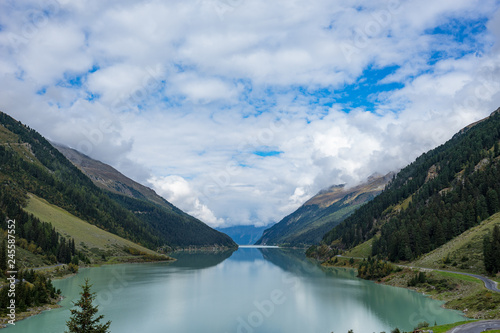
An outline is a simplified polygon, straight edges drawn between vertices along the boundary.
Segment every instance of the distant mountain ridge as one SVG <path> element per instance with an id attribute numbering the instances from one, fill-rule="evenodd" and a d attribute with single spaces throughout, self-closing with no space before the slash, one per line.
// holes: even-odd
<path id="1" fill-rule="evenodd" d="M 371 200 L 381 192 L 392 177 L 392 173 L 382 176 L 372 176 L 365 182 L 354 187 L 348 188 L 343 185 L 335 185 L 321 191 L 305 203 L 298 209 L 264 232 L 263 236 L 255 243 L 259 245 L 305 246 L 319 242 L 326 232 L 341 222 L 362 205 Z"/>
<path id="2" fill-rule="evenodd" d="M 269 227 L 256 227 L 252 225 L 245 225 L 241 226 L 236 226 L 220 228 L 215 229 L 226 234 L 232 238 L 238 245 L 252 245 L 260 239 L 263 233 Z"/>

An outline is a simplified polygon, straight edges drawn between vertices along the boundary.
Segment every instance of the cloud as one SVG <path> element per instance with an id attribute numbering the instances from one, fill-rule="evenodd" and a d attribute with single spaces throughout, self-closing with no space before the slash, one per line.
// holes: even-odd
<path id="1" fill-rule="evenodd" d="M 0 2 L 0 108 L 55 141 L 66 144 L 114 166 L 127 175 L 152 187 L 176 205 L 214 227 L 243 224 L 266 225 L 280 220 L 321 189 L 334 184 L 355 184 L 376 172 L 385 173 L 405 166 L 422 153 L 446 141 L 459 129 L 487 115 L 500 105 L 499 4 L 493 0 L 482 1 L 480 7 L 475 0 L 443 1 L 363 1 L 333 3 L 329 1 L 243 1 L 205 0 L 190 2 L 152 0 L 91 2 L 86 0 L 41 2 L 36 0 Z"/>
<path id="2" fill-rule="evenodd" d="M 224 221 L 221 219 L 216 217 L 210 209 L 206 205 L 202 204 L 198 198 L 198 194 L 194 191 L 186 180 L 178 176 L 169 176 L 167 177 L 153 177 L 148 180 L 154 190 L 169 201 L 174 202 L 183 210 L 189 214 L 215 227 L 222 225 Z"/>

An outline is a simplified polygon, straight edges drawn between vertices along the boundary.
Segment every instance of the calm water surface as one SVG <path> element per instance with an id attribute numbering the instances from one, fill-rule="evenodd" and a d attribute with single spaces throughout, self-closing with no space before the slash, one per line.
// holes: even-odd
<path id="1" fill-rule="evenodd" d="M 85 278 L 89 278 L 98 296 L 96 300 L 105 319 L 112 321 L 111 329 L 112 333 L 158 333 L 162 332 L 247 333 L 257 332 L 272 333 L 346 333 L 351 328 L 356 333 L 389 332 L 396 327 L 408 331 L 422 321 L 441 324 L 464 320 L 459 312 L 444 309 L 440 307 L 441 303 L 404 289 L 385 286 L 355 278 L 355 273 L 351 270 L 338 269 L 324 270 L 308 261 L 301 252 L 278 249 L 241 248 L 234 253 L 210 254 L 177 254 L 178 261 L 172 263 L 132 264 L 109 266 L 81 270 L 77 276 L 54 282 L 66 297 L 61 303 L 62 308 L 53 310 L 17 323 L 4 331 L 8 333 L 60 333 L 66 331 L 65 323 L 70 316 L 71 302 L 79 299 L 80 286 Z"/>

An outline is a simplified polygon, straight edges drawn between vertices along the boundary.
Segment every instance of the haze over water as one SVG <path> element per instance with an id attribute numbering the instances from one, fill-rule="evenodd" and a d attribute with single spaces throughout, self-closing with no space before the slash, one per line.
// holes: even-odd
<path id="1" fill-rule="evenodd" d="M 116 333 L 139 332 L 199 332 L 218 333 L 243 332 L 287 333 L 320 332 L 346 332 L 351 328 L 356 333 L 390 331 L 396 327 L 405 330 L 410 330 L 422 321 L 441 324 L 463 320 L 461 313 L 441 308 L 441 303 L 405 289 L 385 286 L 355 278 L 354 270 L 337 269 L 325 270 L 309 262 L 301 252 L 270 248 L 240 248 L 235 253 L 203 254 L 178 253 L 175 263 L 129 264 L 83 269 L 77 276 L 54 282 L 66 298 L 61 302 L 62 308 L 50 311 L 20 322 L 8 328 L 6 332 L 41 333 L 63 332 L 66 328 L 65 321 L 70 317 L 69 308 L 71 302 L 79 298 L 80 286 L 85 278 L 89 278 L 97 295 L 96 300 L 105 319 L 112 321 L 111 331 Z"/>

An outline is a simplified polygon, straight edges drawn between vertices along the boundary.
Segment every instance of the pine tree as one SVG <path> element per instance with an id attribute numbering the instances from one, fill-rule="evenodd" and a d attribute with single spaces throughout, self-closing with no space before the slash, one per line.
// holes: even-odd
<path id="1" fill-rule="evenodd" d="M 491 252 L 492 252 L 491 257 L 492 255 L 493 269 L 493 273 L 495 273 L 500 272 L 500 227 L 497 225 L 495 225 L 492 235 Z"/>
<path id="2" fill-rule="evenodd" d="M 0 275 L 3 275 L 4 273 L 7 269 L 7 251 L 6 240 L 4 239 L 3 238 L 0 247 Z"/>
<path id="3" fill-rule="evenodd" d="M 490 215 L 491 215 L 498 211 L 500 207 L 500 203 L 499 201 L 498 194 L 495 189 L 490 189 L 487 193 L 487 199 L 488 211 Z"/>
<path id="4" fill-rule="evenodd" d="M 493 272 L 495 264 L 494 262 L 494 258 L 492 256 L 492 246 L 491 241 L 489 235 L 486 235 L 484 238 L 483 243 L 484 263 L 485 268 L 487 272 L 491 274 Z"/>
<path id="5" fill-rule="evenodd" d="M 104 317 L 102 314 L 94 318 L 98 311 L 98 306 L 94 306 L 92 303 L 96 296 L 90 290 L 92 285 L 89 285 L 89 281 L 87 278 L 82 286 L 81 299 L 73 305 L 80 307 L 81 310 L 75 309 L 71 309 L 71 318 L 66 323 L 69 329 L 66 333 L 108 333 L 111 322 L 109 321 L 104 324 L 98 324 Z"/>

